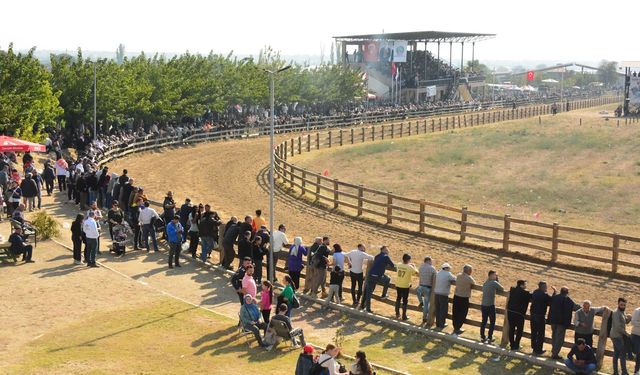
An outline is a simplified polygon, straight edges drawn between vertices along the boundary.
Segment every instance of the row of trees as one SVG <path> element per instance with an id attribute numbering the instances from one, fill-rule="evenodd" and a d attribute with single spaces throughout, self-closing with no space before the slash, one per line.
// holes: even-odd
<path id="1" fill-rule="evenodd" d="M 33 56 L 34 49 L 25 54 L 15 53 L 11 44 L 7 51 L 0 51 L 0 126 L 3 131 L 34 140 L 41 140 L 43 127 L 57 122 L 71 126 L 91 123 L 93 116 L 93 81 L 95 68 L 97 80 L 97 119 L 107 125 L 123 124 L 128 120 L 151 122 L 177 121 L 183 117 L 200 117 L 205 111 L 222 112 L 233 105 L 269 107 L 269 81 L 264 69 L 274 70 L 287 65 L 280 55 L 270 49 L 262 51 L 257 59 L 249 58 L 239 59 L 231 54 L 225 56 L 211 53 L 206 56 L 188 53 L 170 58 L 157 55 L 148 58 L 144 53 L 129 59 L 121 55 L 116 60 L 106 59 L 91 60 L 84 57 L 80 49 L 76 56 L 52 54 L 50 71 Z M 279 74 L 276 81 L 276 96 L 279 103 L 321 104 L 332 107 L 365 95 L 365 83 L 361 72 L 345 65 L 323 65 L 316 67 L 295 66 Z"/>

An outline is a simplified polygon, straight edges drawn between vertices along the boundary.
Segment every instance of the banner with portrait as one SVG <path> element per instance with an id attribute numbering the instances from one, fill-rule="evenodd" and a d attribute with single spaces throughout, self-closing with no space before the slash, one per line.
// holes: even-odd
<path id="1" fill-rule="evenodd" d="M 629 99 L 631 105 L 640 105 L 640 77 L 630 77 Z"/>
<path id="2" fill-rule="evenodd" d="M 426 91 L 427 97 L 435 97 L 437 93 L 437 88 L 434 84 L 433 86 L 428 86 L 426 87 Z"/>
<path id="3" fill-rule="evenodd" d="M 403 40 L 397 40 L 393 42 L 393 62 L 406 62 L 407 60 L 407 52 L 408 42 Z"/>
<path id="4" fill-rule="evenodd" d="M 371 40 L 365 42 L 364 47 L 363 57 L 365 62 L 378 62 L 379 42 Z"/>

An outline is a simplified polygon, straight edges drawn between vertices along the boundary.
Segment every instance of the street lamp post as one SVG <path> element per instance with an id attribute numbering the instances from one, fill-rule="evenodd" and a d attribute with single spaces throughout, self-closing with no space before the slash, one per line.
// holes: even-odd
<path id="1" fill-rule="evenodd" d="M 269 180 L 269 221 L 270 241 L 269 264 L 269 275 L 268 279 L 273 282 L 275 279 L 274 254 L 274 191 L 275 189 L 274 182 L 275 152 L 274 154 L 275 120 L 275 88 L 274 79 L 276 74 L 291 68 L 292 66 L 288 65 L 275 71 L 264 69 L 265 72 L 269 74 L 270 82 L 270 115 L 271 119 L 270 124 L 270 157 Z"/>
<path id="2" fill-rule="evenodd" d="M 93 65 L 94 71 L 94 80 L 93 85 L 94 83 L 93 102 L 93 139 L 95 140 L 97 137 L 96 129 L 97 119 L 97 112 L 96 108 L 97 102 L 96 97 L 97 99 L 97 79 L 96 64 L 95 61 Z"/>

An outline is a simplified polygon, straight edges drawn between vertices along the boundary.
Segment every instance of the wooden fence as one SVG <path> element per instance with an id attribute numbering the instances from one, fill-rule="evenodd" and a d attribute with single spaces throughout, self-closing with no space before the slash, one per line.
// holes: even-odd
<path id="1" fill-rule="evenodd" d="M 535 117 L 550 114 L 550 105 L 541 105 L 513 110 L 502 110 L 396 123 L 310 133 L 280 143 L 276 148 L 276 163 L 275 174 L 284 184 L 334 209 L 340 209 L 354 216 L 371 219 L 417 233 L 431 235 L 451 240 L 496 248 L 506 252 L 520 252 L 542 260 L 570 264 L 578 257 L 596 265 L 607 264 L 611 273 L 619 273 L 621 267 L 627 267 L 625 271 L 637 271 L 640 261 L 640 237 L 585 228 L 579 228 L 552 223 L 547 223 L 472 210 L 467 207 L 454 207 L 421 199 L 411 198 L 328 177 L 296 166 L 287 160 L 297 154 L 351 144 L 430 133 L 499 122 L 507 120 Z M 618 98 L 600 98 L 570 103 L 570 108 L 577 109 L 617 102 Z"/>

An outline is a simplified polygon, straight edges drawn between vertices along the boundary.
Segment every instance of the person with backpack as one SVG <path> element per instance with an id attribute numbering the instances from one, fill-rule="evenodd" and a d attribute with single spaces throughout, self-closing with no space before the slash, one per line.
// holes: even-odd
<path id="1" fill-rule="evenodd" d="M 242 288 L 242 281 L 244 277 L 246 272 L 246 268 L 251 265 L 251 258 L 245 257 L 242 264 L 231 277 L 231 285 L 235 290 L 239 298 L 240 303 L 243 304 L 244 302 L 244 294 Z"/>
<path id="2" fill-rule="evenodd" d="M 305 345 L 302 352 L 299 356 L 296 364 L 295 375 L 311 375 L 311 370 L 314 364 L 314 360 L 313 355 L 314 350 L 313 346 L 309 345 Z"/>
<path id="3" fill-rule="evenodd" d="M 330 343 L 326 347 L 318 359 L 318 360 L 312 367 L 311 372 L 310 370 L 311 375 L 319 375 L 323 374 L 332 375 L 348 375 L 348 371 L 340 371 L 340 365 L 335 358 L 340 354 L 340 348 Z"/>

